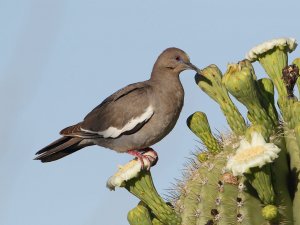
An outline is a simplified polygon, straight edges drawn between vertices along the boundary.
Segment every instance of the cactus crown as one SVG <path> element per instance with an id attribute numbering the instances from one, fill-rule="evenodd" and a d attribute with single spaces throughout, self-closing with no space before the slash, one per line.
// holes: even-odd
<path id="1" fill-rule="evenodd" d="M 273 225 L 277 224 L 300 225 L 300 215 L 298 211 L 300 206 L 300 103 L 292 90 L 296 84 L 300 90 L 299 70 L 300 64 L 300 58 L 296 59 L 289 65 L 287 55 L 297 47 L 296 39 L 290 38 L 282 38 L 266 42 L 253 48 L 247 55 L 246 59 L 234 64 L 229 64 L 227 71 L 223 74 L 216 65 L 211 65 L 199 71 L 195 76 L 196 84 L 219 105 L 232 131 L 229 135 L 221 134 L 217 136 L 212 134 L 207 117 L 204 112 L 195 112 L 187 120 L 187 124 L 190 129 L 201 141 L 205 148 L 195 152 L 193 158 L 189 160 L 188 167 L 185 171 L 183 180 L 178 182 L 170 194 L 169 202 L 165 202 L 156 191 L 149 171 L 140 171 L 136 177 L 128 180 L 122 180 L 122 186 L 140 199 L 141 203 L 128 213 L 128 222 L 133 225 L 180 225 L 247 224 L 251 225 L 266 224 Z M 258 80 L 252 65 L 253 61 L 258 61 L 270 77 Z M 246 107 L 248 111 L 247 116 L 248 124 L 232 101 L 230 95 L 234 97 Z M 274 93 L 274 85 L 278 93 L 277 108 L 275 104 Z"/>

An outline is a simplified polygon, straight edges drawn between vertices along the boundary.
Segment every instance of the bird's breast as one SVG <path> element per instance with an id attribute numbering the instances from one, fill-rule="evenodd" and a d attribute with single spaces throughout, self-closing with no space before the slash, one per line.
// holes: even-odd
<path id="1" fill-rule="evenodd" d="M 156 97 L 156 98 L 153 104 L 155 105 L 154 110 L 154 114 L 152 118 L 151 117 L 152 123 L 153 133 L 156 133 L 156 136 L 158 140 L 155 140 L 156 142 L 160 140 L 170 132 L 174 127 L 178 119 L 183 106 L 184 100 L 184 94 L 183 89 L 179 87 L 180 88 L 178 88 L 171 92 L 166 92 L 166 90 L 161 90 Z"/>

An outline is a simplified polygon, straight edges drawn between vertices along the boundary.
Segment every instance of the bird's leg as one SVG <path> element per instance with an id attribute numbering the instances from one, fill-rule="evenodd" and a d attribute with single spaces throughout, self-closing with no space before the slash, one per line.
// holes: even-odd
<path id="1" fill-rule="evenodd" d="M 138 160 L 139 161 L 141 162 L 141 168 L 143 171 L 144 167 L 144 159 L 149 160 L 148 158 L 142 155 L 143 154 L 136 150 L 128 150 L 127 153 L 131 155 L 136 157 Z"/>
<path id="2" fill-rule="evenodd" d="M 150 162 L 151 162 L 152 166 L 156 165 L 156 164 L 158 160 L 158 156 L 157 152 L 152 149 L 153 148 L 148 147 L 144 149 L 143 150 L 143 156 L 147 157 Z M 150 155 L 152 154 L 147 155 L 149 154 L 144 155 L 146 154 L 144 153 L 152 153 L 153 156 Z"/>
<path id="3" fill-rule="evenodd" d="M 150 170 L 151 164 L 153 165 L 151 166 L 155 165 L 158 159 L 157 154 L 153 149 L 149 148 L 144 148 L 146 149 L 138 150 L 128 150 L 127 153 L 136 157 L 141 163 L 141 167 L 142 171 L 143 169 Z M 157 157 L 154 157 L 150 155 L 144 154 L 148 152 L 151 152 L 152 154 L 156 156 Z M 146 168 L 145 165 L 144 160 L 146 160 L 148 162 Z"/>

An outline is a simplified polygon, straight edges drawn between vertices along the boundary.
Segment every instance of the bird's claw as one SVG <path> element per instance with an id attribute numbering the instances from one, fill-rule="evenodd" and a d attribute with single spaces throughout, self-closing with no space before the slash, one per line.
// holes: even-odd
<path id="1" fill-rule="evenodd" d="M 144 169 L 148 171 L 150 170 L 150 168 L 156 164 L 158 160 L 158 156 L 156 152 L 152 149 L 149 149 L 149 150 L 145 152 L 142 154 L 143 158 L 142 157 L 143 162 L 141 167 L 142 171 Z M 146 160 L 146 163 L 143 161 Z"/>
<path id="2" fill-rule="evenodd" d="M 141 170 L 145 170 L 149 171 L 151 167 L 155 165 L 156 164 L 158 160 L 158 156 L 156 152 L 152 149 L 150 148 L 145 148 L 147 149 L 143 149 L 143 153 L 140 152 L 135 150 L 130 150 L 129 149 L 128 154 L 135 156 L 137 160 L 141 163 Z"/>

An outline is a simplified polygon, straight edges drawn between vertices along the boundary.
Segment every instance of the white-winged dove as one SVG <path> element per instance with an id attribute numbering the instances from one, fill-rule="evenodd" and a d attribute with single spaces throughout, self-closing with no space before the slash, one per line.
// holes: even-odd
<path id="1" fill-rule="evenodd" d="M 60 134 L 64 136 L 35 153 L 38 155 L 35 159 L 44 162 L 54 161 L 70 154 L 87 146 L 97 145 L 114 150 L 118 152 L 126 152 L 137 157 L 140 161 L 144 156 L 140 153 L 151 149 L 148 147 L 158 142 L 163 138 L 172 130 L 176 123 L 182 108 L 184 100 L 184 91 L 179 78 L 179 74 L 183 71 L 189 69 L 197 71 L 197 67 L 190 63 L 188 55 L 183 51 L 177 48 L 168 48 L 160 54 L 153 67 L 150 79 L 142 82 L 131 84 L 119 90 L 107 98 L 87 115 L 83 121 L 62 130 Z"/>

